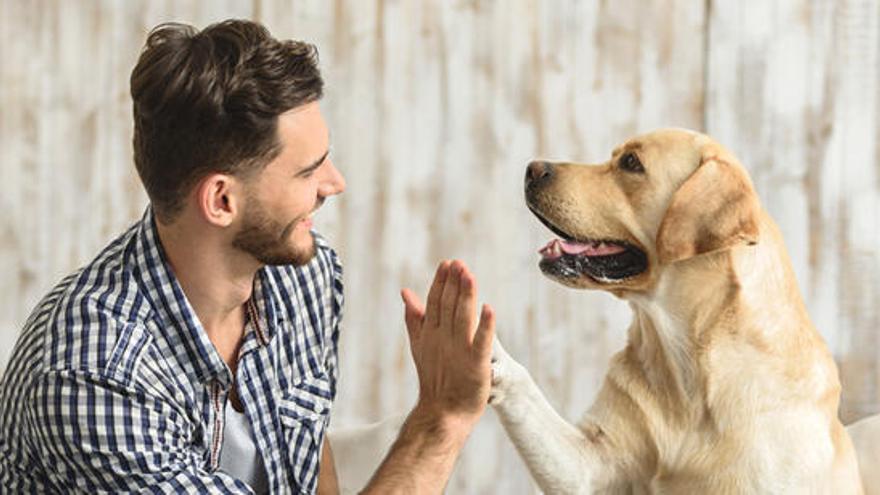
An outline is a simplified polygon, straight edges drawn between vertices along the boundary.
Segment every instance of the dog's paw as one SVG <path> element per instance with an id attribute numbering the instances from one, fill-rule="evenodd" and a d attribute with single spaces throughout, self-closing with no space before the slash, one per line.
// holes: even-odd
<path id="1" fill-rule="evenodd" d="M 524 381 L 528 379 L 528 374 L 524 367 L 514 360 L 504 349 L 496 337 L 493 346 L 493 354 L 491 362 L 492 370 L 492 386 L 489 398 L 489 404 L 496 406 L 500 404 L 516 390 Z"/>

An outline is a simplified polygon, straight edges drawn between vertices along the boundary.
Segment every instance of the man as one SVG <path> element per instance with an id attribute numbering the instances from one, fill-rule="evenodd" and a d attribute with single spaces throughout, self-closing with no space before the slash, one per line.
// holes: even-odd
<path id="1" fill-rule="evenodd" d="M 344 180 L 329 158 L 327 129 L 318 104 L 323 88 L 312 45 L 275 39 L 260 25 L 245 21 L 226 21 L 199 31 L 181 24 L 165 24 L 152 31 L 132 75 L 135 165 L 151 201 L 142 219 L 82 269 L 62 280 L 35 309 L 16 345 L 0 389 L 0 492 L 310 493 L 336 491 L 332 453 L 324 435 L 336 389 L 337 349 L 342 308 L 342 273 L 336 254 L 312 230 L 312 214 L 326 199 L 345 190 Z M 461 447 L 486 405 L 490 383 L 490 358 L 495 316 L 485 305 L 477 322 L 475 281 L 463 263 L 441 262 L 424 306 L 412 292 L 404 289 L 405 319 L 420 384 L 419 399 L 387 457 L 364 491 L 368 493 L 436 493 L 443 489 Z"/>

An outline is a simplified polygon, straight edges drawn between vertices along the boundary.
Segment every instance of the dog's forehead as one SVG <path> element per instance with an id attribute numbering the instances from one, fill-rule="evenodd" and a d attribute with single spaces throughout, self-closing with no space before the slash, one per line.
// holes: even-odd
<path id="1" fill-rule="evenodd" d="M 697 132 L 683 129 L 662 129 L 648 133 L 636 136 L 617 146 L 612 152 L 613 155 L 617 155 L 627 151 L 636 151 L 652 149 L 665 149 L 672 150 L 678 148 L 688 148 L 690 149 L 699 148 L 705 145 L 708 137 Z"/>
<path id="2" fill-rule="evenodd" d="M 640 138 L 633 138 L 618 146 L 613 149 L 612 154 L 615 157 L 627 151 L 638 151 L 643 148 L 643 144 Z"/>
<path id="3" fill-rule="evenodd" d="M 711 138 L 698 132 L 685 129 L 670 128 L 655 131 L 634 137 L 614 148 L 612 152 L 612 161 L 627 152 L 636 152 L 642 160 L 656 158 L 662 159 L 670 164 L 681 161 L 687 163 L 693 162 L 695 158 L 701 155 L 713 142 Z"/>

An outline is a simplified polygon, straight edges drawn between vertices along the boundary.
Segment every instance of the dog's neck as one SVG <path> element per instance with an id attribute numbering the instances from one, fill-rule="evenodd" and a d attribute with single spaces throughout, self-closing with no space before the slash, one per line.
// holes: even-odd
<path id="1" fill-rule="evenodd" d="M 762 240 L 756 246 L 745 246 L 693 258 L 664 268 L 653 291 L 628 297 L 635 314 L 625 355 L 644 369 L 653 389 L 667 391 L 667 406 L 685 410 L 699 411 L 706 403 L 707 385 L 712 377 L 708 354 L 716 339 L 736 339 L 743 346 L 752 346 L 760 352 L 785 355 L 780 348 L 794 343 L 799 331 L 815 332 L 807 319 L 791 266 L 776 227 L 768 217 L 762 224 Z"/>

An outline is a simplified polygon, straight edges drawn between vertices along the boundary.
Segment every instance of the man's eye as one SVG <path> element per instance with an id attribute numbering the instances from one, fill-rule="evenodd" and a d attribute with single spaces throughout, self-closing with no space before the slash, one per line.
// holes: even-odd
<path id="1" fill-rule="evenodd" d="M 644 167 L 635 153 L 629 152 L 620 158 L 619 163 L 619 168 L 625 172 L 634 173 L 644 173 L 645 171 Z"/>

